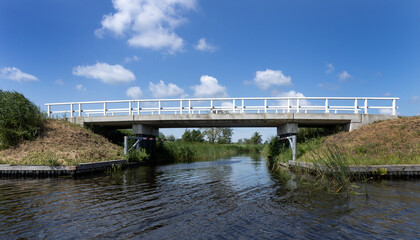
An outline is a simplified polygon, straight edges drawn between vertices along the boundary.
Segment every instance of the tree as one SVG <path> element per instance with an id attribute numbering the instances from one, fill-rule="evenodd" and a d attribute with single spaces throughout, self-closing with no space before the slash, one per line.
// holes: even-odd
<path id="1" fill-rule="evenodd" d="M 192 138 L 191 131 L 188 129 L 186 129 L 182 136 L 182 141 L 187 142 L 192 142 Z"/>
<path id="2" fill-rule="evenodd" d="M 222 128 L 221 131 L 221 133 L 219 137 L 217 142 L 221 144 L 226 144 L 231 143 L 232 136 L 233 134 L 233 130 L 230 128 Z"/>
<path id="3" fill-rule="evenodd" d="M 167 140 L 170 141 L 175 141 L 176 140 L 175 136 L 171 134 L 172 135 L 167 136 Z"/>
<path id="4" fill-rule="evenodd" d="M 231 139 L 233 134 L 233 130 L 229 128 L 220 128 L 214 127 L 212 128 L 206 128 L 202 133 L 203 135 L 207 137 L 208 141 L 213 144 L 216 142 L 222 144 L 231 143 Z"/>
<path id="5" fill-rule="evenodd" d="M 200 130 L 197 130 L 195 129 L 191 131 L 191 138 L 193 142 L 202 142 L 204 141 L 204 137 Z"/>
<path id="6" fill-rule="evenodd" d="M 262 135 L 261 135 L 257 132 L 255 132 L 251 138 L 250 141 L 251 144 L 261 144 L 262 142 Z"/>
<path id="7" fill-rule="evenodd" d="M 207 137 L 208 141 L 213 144 L 214 144 L 221 134 L 221 129 L 219 128 L 214 127 L 212 128 L 207 128 L 203 131 L 203 135 Z"/>

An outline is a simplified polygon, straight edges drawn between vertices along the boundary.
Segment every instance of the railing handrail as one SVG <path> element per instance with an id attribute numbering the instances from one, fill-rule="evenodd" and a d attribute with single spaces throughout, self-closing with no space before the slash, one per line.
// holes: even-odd
<path id="1" fill-rule="evenodd" d="M 393 115 L 396 115 L 396 101 L 400 99 L 397 97 L 246 97 L 242 98 L 238 97 L 235 98 L 192 98 L 170 99 L 143 99 L 121 100 L 95 101 L 70 102 L 54 103 L 46 103 L 48 110 L 48 115 L 60 113 L 70 113 L 72 118 L 76 112 L 81 117 L 83 113 L 92 114 L 101 114 L 105 115 L 118 113 L 128 113 L 128 115 L 138 114 L 148 112 L 160 114 L 163 112 L 173 112 L 181 114 L 185 112 L 191 113 L 198 112 L 200 115 L 200 111 L 214 113 L 214 111 L 229 111 L 243 113 L 252 111 L 256 111 L 266 113 L 269 111 L 275 111 L 276 113 L 280 110 L 290 112 L 295 110 L 297 114 L 301 111 L 323 111 L 330 114 L 330 111 L 352 111 L 358 114 L 361 108 L 366 115 L 369 109 L 391 109 Z M 371 100 L 392 100 L 391 106 L 369 106 L 367 102 Z M 330 103 L 335 100 L 350 100 L 354 102 L 352 105 L 338 106 Z M 71 110 L 50 111 L 52 106 L 62 106 L 69 105 Z M 92 109 L 83 109 L 81 108 L 91 104 L 101 104 L 104 108 Z M 123 107 L 115 108 L 109 108 L 109 105 L 118 103 L 128 103 L 127 108 Z M 325 104 L 319 105 L 313 105 L 305 100 L 323 100 Z M 256 104 L 246 106 L 244 101 L 263 101 L 265 102 L 262 105 Z M 287 101 L 287 105 L 283 104 L 278 105 L 268 104 L 268 101 Z M 207 102 L 208 106 L 192 106 L 193 102 Z M 141 103 L 151 103 L 158 104 L 158 106 L 139 107 Z M 180 104 L 176 106 L 162 106 L 162 103 L 173 102 Z M 215 104 L 215 102 L 228 102 L 229 104 L 225 106 Z"/>
<path id="2" fill-rule="evenodd" d="M 298 99 L 309 100 L 323 100 L 327 99 L 332 100 L 366 100 L 364 99 L 371 100 L 399 100 L 399 97 L 245 97 L 243 98 L 237 97 L 233 98 L 192 98 L 170 99 L 142 99 L 120 100 L 116 100 L 94 101 L 70 102 L 54 103 L 46 103 L 45 106 L 76 104 L 90 104 L 109 103 L 113 103 L 136 102 L 155 102 L 162 101 L 160 102 L 179 101 L 211 101 L 209 100 L 217 101 L 240 100 L 285 100 L 289 99 L 294 100 Z"/>

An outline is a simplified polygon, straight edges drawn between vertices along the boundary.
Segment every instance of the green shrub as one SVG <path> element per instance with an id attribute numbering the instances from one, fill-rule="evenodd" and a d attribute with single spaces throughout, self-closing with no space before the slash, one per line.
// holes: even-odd
<path id="1" fill-rule="evenodd" d="M 150 157 L 150 156 L 146 151 L 144 148 L 139 150 L 133 150 L 128 153 L 126 157 L 126 160 L 129 162 L 142 162 L 147 161 Z"/>
<path id="2" fill-rule="evenodd" d="M 33 140 L 40 134 L 43 129 L 45 116 L 35 104 L 30 101 L 21 94 L 17 92 L 4 91 L 0 90 L 0 149 L 3 149 L 18 145 L 23 140 Z"/>

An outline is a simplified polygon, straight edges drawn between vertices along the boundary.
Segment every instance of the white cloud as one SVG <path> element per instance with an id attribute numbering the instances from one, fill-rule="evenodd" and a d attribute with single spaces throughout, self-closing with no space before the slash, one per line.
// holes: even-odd
<path id="1" fill-rule="evenodd" d="M 331 74 L 330 73 L 334 72 L 335 69 L 332 63 L 328 63 L 327 62 L 326 67 L 325 73 L 327 74 Z"/>
<path id="2" fill-rule="evenodd" d="M 78 91 L 87 92 L 87 88 L 85 87 L 81 84 L 78 84 L 77 83 L 76 88 Z"/>
<path id="3" fill-rule="evenodd" d="M 141 87 L 135 86 L 133 87 L 131 87 L 126 90 L 126 94 L 127 96 L 132 98 L 133 99 L 137 99 L 141 98 L 141 97 L 143 94 L 140 88 Z"/>
<path id="4" fill-rule="evenodd" d="M 338 75 L 338 78 L 339 82 L 344 82 L 352 77 L 347 71 L 344 71 Z"/>
<path id="5" fill-rule="evenodd" d="M 1 69 L 0 74 L 0 78 L 14 81 L 19 82 L 38 81 L 38 78 L 30 74 L 25 73 L 15 67 L 5 67 Z"/>
<path id="6" fill-rule="evenodd" d="M 64 83 L 62 79 L 58 79 L 54 81 L 54 84 L 60 85 L 64 85 Z"/>
<path id="7" fill-rule="evenodd" d="M 137 56 L 135 55 L 131 57 L 126 57 L 124 60 L 125 63 L 135 62 L 140 60 L 141 59 Z"/>
<path id="8" fill-rule="evenodd" d="M 391 93 L 390 92 L 386 92 L 383 94 L 386 98 L 387 97 L 391 96 Z"/>
<path id="9" fill-rule="evenodd" d="M 385 115 L 391 115 L 392 113 L 392 109 L 379 109 L 379 113 Z"/>
<path id="10" fill-rule="evenodd" d="M 194 48 L 198 50 L 203 51 L 213 52 L 216 48 L 216 47 L 208 43 L 207 43 L 205 38 L 201 38 L 195 46 L 194 44 Z"/>
<path id="11" fill-rule="evenodd" d="M 204 75 L 200 77 L 200 85 L 191 86 L 194 91 L 194 96 L 199 97 L 227 97 L 228 95 L 226 91 L 226 87 L 219 84 L 217 79 L 211 76 L 205 75 Z"/>
<path id="12" fill-rule="evenodd" d="M 73 74 L 77 76 L 82 76 L 88 78 L 98 79 L 107 84 L 127 83 L 135 80 L 135 75 L 129 70 L 120 65 L 110 65 L 106 63 L 99 62 L 94 65 L 86 66 L 78 66 L 73 68 Z"/>
<path id="13" fill-rule="evenodd" d="M 152 82 L 149 82 L 149 89 L 152 93 L 152 96 L 156 98 L 161 98 L 177 96 L 181 96 L 185 94 L 183 89 L 172 83 L 170 83 L 166 85 L 164 82 L 165 81 L 159 80 L 161 81 L 157 84 L 153 84 Z"/>
<path id="14" fill-rule="evenodd" d="M 279 86 L 290 85 L 292 84 L 290 75 L 286 77 L 281 70 L 275 70 L 267 69 L 264 71 L 257 71 L 254 79 L 254 83 L 261 89 L 265 90 L 274 85 Z"/>
<path id="15" fill-rule="evenodd" d="M 293 90 L 287 92 L 281 91 L 276 91 L 276 90 L 272 92 L 272 95 L 278 97 L 286 97 L 290 98 L 297 97 L 305 97 L 303 93 L 297 92 Z M 300 106 L 308 106 L 312 104 L 307 100 L 300 100 L 299 103 Z M 287 100 L 280 100 L 280 105 L 284 106 L 286 105 L 287 107 Z M 291 100 L 290 103 L 292 106 L 297 104 L 296 100 Z"/>
<path id="16" fill-rule="evenodd" d="M 419 101 L 419 96 L 414 96 L 410 98 L 410 102 L 414 103 Z"/>
<path id="17" fill-rule="evenodd" d="M 166 49 L 170 53 L 174 53 L 181 50 L 184 44 L 184 40 L 174 32 L 176 28 L 186 21 L 181 15 L 188 10 L 194 10 L 196 7 L 196 0 L 163 0 L 159 1 L 153 0 L 113 0 L 113 6 L 117 12 L 104 15 L 102 23 L 102 28 L 95 30 L 95 34 L 99 37 L 103 37 L 106 31 L 110 31 L 119 36 L 129 35 L 128 44 L 132 46 L 148 48 L 156 50 Z"/>

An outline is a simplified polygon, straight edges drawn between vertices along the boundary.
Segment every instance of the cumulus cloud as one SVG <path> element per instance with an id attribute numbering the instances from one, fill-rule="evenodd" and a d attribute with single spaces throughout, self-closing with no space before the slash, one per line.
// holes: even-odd
<path id="1" fill-rule="evenodd" d="M 141 87 L 135 86 L 131 87 L 126 90 L 126 95 L 131 98 L 133 99 L 137 99 L 141 98 L 141 97 L 143 94 L 140 88 Z"/>
<path id="2" fill-rule="evenodd" d="M 386 92 L 383 94 L 386 98 L 387 97 L 391 96 L 391 93 L 390 92 Z"/>
<path id="3" fill-rule="evenodd" d="M 379 109 L 379 113 L 385 115 L 391 115 L 392 113 L 392 109 Z"/>
<path id="4" fill-rule="evenodd" d="M 163 98 L 177 96 L 181 96 L 185 94 L 183 89 L 172 83 L 170 83 L 166 85 L 164 82 L 165 81 L 160 80 L 160 82 L 156 84 L 154 84 L 151 82 L 149 82 L 149 89 L 152 93 L 152 96 L 156 98 Z"/>
<path id="5" fill-rule="evenodd" d="M 105 83 L 108 84 L 127 83 L 135 80 L 135 75 L 129 70 L 120 65 L 110 65 L 106 63 L 99 62 L 94 65 L 86 66 L 78 66 L 73 68 L 73 75 L 86 77 L 87 78 L 91 78 L 100 80 Z"/>
<path id="6" fill-rule="evenodd" d="M 85 87 L 81 84 L 77 84 L 76 87 L 77 90 L 83 92 L 87 92 L 87 88 Z"/>
<path id="7" fill-rule="evenodd" d="M 218 80 L 212 76 L 204 75 L 200 77 L 200 83 L 202 84 L 198 85 L 192 86 L 192 88 L 194 92 L 194 96 L 197 97 L 227 97 L 228 95 L 226 91 L 227 91 L 225 86 L 219 85 Z"/>
<path id="8" fill-rule="evenodd" d="M 332 63 L 328 63 L 326 64 L 326 68 L 325 72 L 326 74 L 330 74 L 330 73 L 334 72 L 335 68 Z"/>
<path id="9" fill-rule="evenodd" d="M 282 72 L 281 70 L 275 70 L 267 69 L 264 71 L 257 71 L 254 79 L 254 83 L 261 89 L 265 90 L 274 85 L 279 86 L 291 85 L 292 84 L 290 76 L 285 76 Z"/>
<path id="10" fill-rule="evenodd" d="M 286 97 L 290 98 L 297 97 L 306 97 L 302 93 L 292 90 L 287 92 L 281 91 L 273 91 L 272 94 L 273 96 L 278 97 Z M 311 103 L 307 100 L 300 100 L 299 102 L 300 106 L 309 106 L 310 104 Z M 280 100 L 280 105 L 286 105 L 287 107 L 287 100 Z M 297 104 L 296 100 L 291 100 L 290 103 L 292 106 Z"/>
<path id="11" fill-rule="evenodd" d="M 95 31 L 95 35 L 102 38 L 107 31 L 111 32 L 119 36 L 124 36 L 129 35 L 128 44 L 135 47 L 149 48 L 155 50 L 160 50 L 165 49 L 170 53 L 174 53 L 182 49 L 184 43 L 183 39 L 176 34 L 174 30 L 187 20 L 181 15 L 188 10 L 194 10 L 196 7 L 196 0 L 163 0 L 159 1 L 153 0 L 113 0 L 113 7 L 117 12 L 104 15 L 101 24 L 103 26 Z"/>
<path id="12" fill-rule="evenodd" d="M 410 102 L 413 103 L 415 103 L 419 101 L 419 96 L 414 96 L 410 98 Z"/>
<path id="13" fill-rule="evenodd" d="M 345 71 L 341 72 L 338 76 L 338 80 L 341 82 L 345 82 L 346 81 L 352 77 L 347 71 Z"/>
<path id="14" fill-rule="evenodd" d="M 19 82 L 38 81 L 38 78 L 30 74 L 25 73 L 15 67 L 5 67 L 1 69 L 0 74 L 0 78 L 14 81 Z"/>
<path id="15" fill-rule="evenodd" d="M 195 46 L 194 44 L 194 48 L 197 50 L 203 51 L 212 52 L 216 49 L 216 47 L 208 43 L 207 43 L 205 38 L 201 38 Z"/>
<path id="16" fill-rule="evenodd" d="M 126 57 L 124 60 L 125 63 L 135 62 L 140 60 L 141 59 L 137 56 L 135 55 L 131 57 Z"/>

